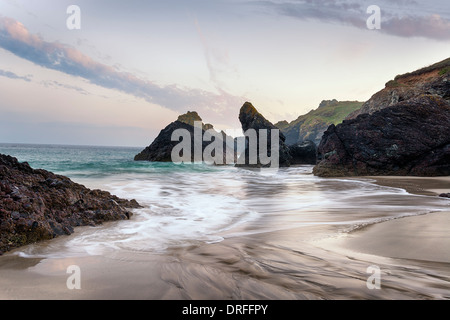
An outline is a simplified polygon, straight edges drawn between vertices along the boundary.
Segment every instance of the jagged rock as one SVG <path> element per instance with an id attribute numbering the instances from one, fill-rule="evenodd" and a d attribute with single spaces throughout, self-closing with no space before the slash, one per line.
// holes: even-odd
<path id="1" fill-rule="evenodd" d="M 178 117 L 177 121 L 187 124 L 191 126 L 194 126 L 195 122 L 202 122 L 202 128 L 205 131 L 210 129 L 214 129 L 213 125 L 211 124 L 204 124 L 202 121 L 202 119 L 198 114 L 196 111 L 188 111 L 188 112 L 179 116 Z"/>
<path id="2" fill-rule="evenodd" d="M 191 162 L 199 161 L 203 160 L 202 155 L 198 158 L 195 157 L 195 150 L 194 146 L 196 137 L 194 123 L 196 121 L 201 122 L 202 120 L 196 112 L 189 112 L 179 116 L 177 120 L 171 123 L 163 129 L 152 143 L 133 158 L 137 161 L 172 162 L 172 151 L 174 147 L 178 145 L 181 141 L 172 141 L 172 135 L 176 129 L 183 129 L 190 133 L 191 142 L 190 159 Z M 221 131 L 220 136 L 221 142 L 219 142 L 222 146 L 223 160 L 215 164 L 228 164 L 236 162 L 235 141 L 233 138 L 226 135 L 225 132 Z M 209 129 L 217 133 L 211 124 L 205 124 L 201 123 L 201 138 L 200 136 L 201 150 L 202 154 L 206 147 L 212 143 L 213 138 L 208 141 L 204 141 L 203 137 Z M 213 157 L 215 154 L 213 151 Z"/>
<path id="3" fill-rule="evenodd" d="M 311 141 L 306 141 L 293 145 L 289 145 L 289 151 L 292 157 L 291 164 L 293 165 L 304 164 L 308 164 L 315 165 L 317 160 L 317 147 L 315 143 Z"/>
<path id="4" fill-rule="evenodd" d="M 53 238 L 59 235 L 71 234 L 76 226 L 96 225 L 106 221 L 128 219 L 133 213 L 128 208 L 140 208 L 139 204 L 134 200 L 121 199 L 105 191 L 97 190 L 91 190 L 79 184 L 72 182 L 69 178 L 51 173 L 45 170 L 31 168 L 26 162 L 20 164 L 17 159 L 10 156 L 0 154 L 0 251 L 5 252 L 22 245 Z"/>
<path id="5" fill-rule="evenodd" d="M 427 95 L 401 102 L 395 105 L 370 114 L 362 114 L 355 119 L 347 120 L 337 126 L 331 125 L 326 131 L 318 148 L 318 154 L 320 161 L 313 171 L 315 175 L 322 176 L 386 175 L 442 176 L 450 175 L 450 104 L 444 99 L 434 96 Z"/>
<path id="6" fill-rule="evenodd" d="M 249 129 L 253 129 L 256 133 L 257 142 L 256 140 L 257 154 L 256 164 L 249 161 L 249 144 L 250 146 L 248 139 L 244 151 L 239 158 L 236 166 L 241 167 L 264 167 L 271 165 L 262 163 L 259 156 L 259 152 L 261 147 L 259 131 L 260 129 L 267 130 L 267 148 L 266 148 L 268 157 L 272 156 L 270 152 L 271 144 L 271 136 L 272 130 L 280 130 L 276 127 L 261 114 L 256 109 L 250 102 L 246 102 L 240 109 L 239 117 L 244 133 Z M 285 138 L 281 131 L 279 133 L 279 158 L 278 163 L 280 167 L 285 167 L 290 166 L 292 158 L 289 152 L 289 150 L 285 143 Z"/>

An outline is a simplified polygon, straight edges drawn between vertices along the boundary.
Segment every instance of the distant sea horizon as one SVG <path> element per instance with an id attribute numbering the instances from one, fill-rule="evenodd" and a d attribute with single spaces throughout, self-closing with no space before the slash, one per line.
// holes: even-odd
<path id="1" fill-rule="evenodd" d="M 19 142 L 1 142 L 0 140 L 0 145 L 5 145 L 3 146 L 12 145 L 28 145 L 33 146 L 31 145 L 40 146 L 51 146 L 82 147 L 101 147 L 99 148 L 106 147 L 129 148 L 144 148 L 147 146 L 125 145 L 111 145 L 91 144 L 93 145 L 88 144 L 62 143 L 41 143 Z"/>

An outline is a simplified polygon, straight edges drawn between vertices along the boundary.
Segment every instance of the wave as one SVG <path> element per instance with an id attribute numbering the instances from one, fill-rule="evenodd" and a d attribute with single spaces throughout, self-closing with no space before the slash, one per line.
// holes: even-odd
<path id="1" fill-rule="evenodd" d="M 31 246 L 18 250 L 21 255 L 90 255 L 121 250 L 140 252 L 161 252 L 172 247 L 217 242 L 229 237 L 298 228 L 303 228 L 302 237 L 318 237 L 341 232 L 350 232 L 371 224 L 401 217 L 448 209 L 448 202 L 432 197 L 413 195 L 403 189 L 376 185 L 372 179 L 360 178 L 320 178 L 312 175 L 312 166 L 297 166 L 288 168 L 252 170 L 230 166 L 210 166 L 203 164 L 184 164 L 140 162 L 133 161 L 133 156 L 141 149 L 133 148 L 13 145 L 0 145 L 0 151 L 8 153 L 30 163 L 33 167 L 41 168 L 65 175 L 91 189 L 104 189 L 122 198 L 135 199 L 145 208 L 135 210 L 132 219 L 93 228 L 76 229 L 74 234 L 49 244 Z"/>
<path id="2" fill-rule="evenodd" d="M 111 223 L 102 227 L 86 228 L 63 241 L 47 246 L 30 247 L 20 253 L 29 256 L 50 256 L 99 255 L 114 252 L 118 250 L 134 252 L 164 252 L 170 248 L 195 245 L 201 243 L 222 242 L 225 238 L 299 228 L 305 231 L 298 238 L 327 237 L 332 233 L 348 233 L 376 223 L 408 216 L 448 209 L 448 203 L 432 197 L 413 195 L 402 189 L 379 186 L 369 179 L 323 179 L 311 175 L 311 167 L 281 169 L 275 172 L 237 169 L 232 167 L 212 168 L 199 165 L 174 169 L 173 165 L 164 165 L 157 168 L 152 166 L 152 172 L 132 172 L 85 179 L 85 184 L 107 190 L 120 197 L 136 199 L 144 208 L 135 210 L 131 220 Z"/>

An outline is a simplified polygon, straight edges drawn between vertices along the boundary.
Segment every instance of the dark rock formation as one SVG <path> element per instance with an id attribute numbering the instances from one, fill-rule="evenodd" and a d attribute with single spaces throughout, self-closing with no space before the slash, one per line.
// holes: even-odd
<path id="1" fill-rule="evenodd" d="M 256 142 L 258 158 L 257 156 L 257 164 L 250 163 L 249 158 L 249 142 L 247 138 L 246 148 L 239 158 L 236 166 L 243 167 L 266 167 L 271 166 L 261 162 L 259 155 L 261 146 L 260 140 L 259 129 L 267 130 L 267 154 L 269 158 L 271 155 L 270 151 L 271 145 L 271 136 L 272 130 L 279 130 L 279 129 L 261 115 L 251 103 L 247 102 L 240 109 L 239 117 L 244 133 L 249 129 L 253 129 L 256 133 L 257 140 Z M 289 152 L 289 148 L 285 145 L 285 136 L 279 131 L 279 167 L 285 167 L 290 166 L 292 158 Z"/>
<path id="2" fill-rule="evenodd" d="M 171 156 L 172 150 L 180 141 L 171 141 L 172 134 L 175 130 L 180 129 L 185 129 L 189 131 L 192 135 L 192 146 L 193 142 L 194 127 L 188 124 L 178 121 L 176 121 L 171 123 L 163 129 L 152 143 L 142 151 L 134 157 L 134 161 L 143 161 L 166 162 L 172 162 Z"/>
<path id="3" fill-rule="evenodd" d="M 450 193 L 443 193 L 439 195 L 439 197 L 450 198 Z"/>
<path id="4" fill-rule="evenodd" d="M 0 154 L 0 252 L 4 252 L 23 245 L 47 239 L 51 239 L 59 235 L 71 234 L 76 226 L 96 225 L 106 221 L 127 219 L 133 214 L 125 208 L 139 208 L 139 204 L 134 200 L 127 200 L 121 199 L 107 192 L 99 190 L 91 190 L 79 184 L 72 182 L 69 178 L 46 171 L 33 169 L 26 163 L 19 163 L 16 158 Z"/>
<path id="5" fill-rule="evenodd" d="M 172 141 L 172 135 L 175 130 L 180 129 L 186 130 L 190 133 L 191 143 L 190 162 L 201 161 L 203 159 L 196 159 L 194 150 L 195 140 L 195 133 L 194 122 L 196 121 L 201 122 L 202 120 L 196 112 L 189 112 L 178 117 L 177 121 L 171 123 L 163 129 L 152 143 L 141 152 L 135 156 L 134 161 L 172 162 L 172 151 L 174 147 L 180 143 L 180 141 Z M 224 164 L 233 163 L 236 161 L 235 142 L 234 138 L 227 136 L 222 130 L 218 136 L 221 141 L 219 142 L 222 146 L 223 159 L 218 164 Z M 203 137 L 209 129 L 215 130 L 211 124 L 201 124 L 201 125 L 201 142 L 200 140 L 202 154 L 206 147 L 212 143 L 215 138 L 212 138 L 208 141 L 204 141 Z M 212 156 L 216 155 L 213 151 Z"/>
<path id="6" fill-rule="evenodd" d="M 394 80 L 387 82 L 384 89 L 375 94 L 358 110 L 350 114 L 346 119 L 355 119 L 358 115 L 365 114 L 371 114 L 384 108 L 392 106 L 400 102 L 419 97 L 422 95 L 434 95 L 450 102 L 450 58 L 427 67 L 405 74 L 396 76 Z"/>
<path id="7" fill-rule="evenodd" d="M 292 165 L 305 164 L 315 165 L 317 160 L 317 147 L 315 143 L 311 141 L 306 141 L 293 145 L 289 145 L 289 151 L 292 157 L 291 163 Z"/>
<path id="8" fill-rule="evenodd" d="M 401 102 L 395 105 L 370 114 L 363 114 L 354 119 L 345 121 L 337 126 L 331 125 L 326 131 L 318 148 L 318 156 L 321 161 L 314 169 L 314 174 L 320 176 L 388 175 L 441 176 L 450 175 L 450 104 L 444 99 L 434 96 L 427 95 Z"/>

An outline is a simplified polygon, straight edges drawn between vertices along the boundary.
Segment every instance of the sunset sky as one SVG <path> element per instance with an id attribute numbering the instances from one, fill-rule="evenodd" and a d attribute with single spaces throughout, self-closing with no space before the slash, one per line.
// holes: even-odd
<path id="1" fill-rule="evenodd" d="M 238 114 L 243 102 L 249 101 L 272 122 L 283 120 L 291 121 L 317 107 L 322 100 L 336 99 L 365 101 L 397 75 L 415 70 L 450 57 L 450 5 L 448 0 L 417 1 L 399 0 L 394 1 L 270 0 L 266 1 L 240 0 L 149 1 L 75 0 L 0 0 L 0 142 L 133 146 L 142 147 L 150 144 L 162 128 L 187 111 L 197 111 L 205 122 L 211 122 L 217 129 L 240 128 Z M 381 30 L 369 30 L 365 21 L 372 15 L 366 11 L 371 4 L 381 8 Z M 74 4 L 80 7 L 80 30 L 70 30 L 66 24 L 68 6 Z"/>

